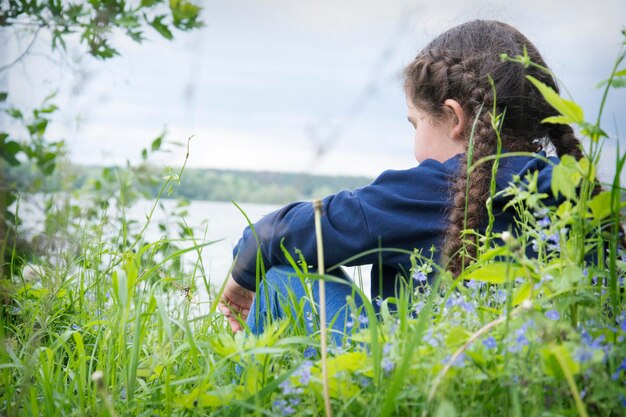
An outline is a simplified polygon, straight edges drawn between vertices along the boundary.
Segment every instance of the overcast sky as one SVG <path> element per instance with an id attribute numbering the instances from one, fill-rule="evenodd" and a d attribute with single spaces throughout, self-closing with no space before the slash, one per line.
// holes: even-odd
<path id="1" fill-rule="evenodd" d="M 186 34 L 176 33 L 172 43 L 148 32 L 150 40 L 139 46 L 120 35 L 113 40 L 123 56 L 104 62 L 86 59 L 74 64 L 71 51 L 61 59 L 50 53 L 45 38 L 36 44 L 32 55 L 0 78 L 0 86 L 9 90 L 12 100 L 29 107 L 57 88 L 57 102 L 63 111 L 51 128 L 51 136 L 67 140 L 73 162 L 89 164 L 123 163 L 126 159 L 137 160 L 141 150 L 166 127 L 169 140 L 182 141 L 193 135 L 189 165 L 201 167 L 366 175 L 372 177 L 389 168 L 400 169 L 415 165 L 412 149 L 412 128 L 408 123 L 399 72 L 430 39 L 450 27 L 475 18 L 500 19 L 518 28 L 534 43 L 576 101 L 581 103 L 589 120 L 594 120 L 601 94 L 595 84 L 607 77 L 620 45 L 626 7 L 625 0 L 593 1 L 441 1 L 417 2 L 395 0 L 379 1 L 306 1 L 280 0 L 258 1 L 203 1 L 205 28 Z M 605 128 L 614 137 L 626 131 L 625 89 L 612 92 L 606 109 Z M 12 61 L 30 39 L 25 35 L 18 41 L 5 33 L 0 65 Z M 173 153 L 159 157 L 162 162 L 175 166 L 183 163 L 184 151 L 174 148 Z"/>

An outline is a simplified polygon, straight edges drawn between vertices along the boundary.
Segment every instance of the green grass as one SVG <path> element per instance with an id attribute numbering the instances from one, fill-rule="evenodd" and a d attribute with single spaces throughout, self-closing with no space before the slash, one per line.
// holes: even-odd
<path id="1" fill-rule="evenodd" d="M 545 207 L 530 176 L 523 187 L 513 186 L 506 191 L 519 214 L 521 235 L 516 238 L 488 230 L 478 260 L 455 279 L 442 272 L 428 288 L 403 288 L 396 298 L 382 301 L 378 318 L 368 301 L 362 311 L 353 310 L 353 321 L 368 321 L 369 328 L 346 327 L 346 344 L 328 349 L 329 389 L 333 416 L 429 415 L 436 416 L 617 416 L 626 414 L 626 306 L 624 290 L 626 256 L 619 244 L 621 210 L 625 203 L 619 181 L 626 155 L 617 155 L 615 180 L 599 195 L 591 196 L 602 139 L 599 115 L 595 124 L 572 119 L 587 135 L 588 151 L 581 162 L 566 157 L 554 170 L 553 189 L 570 198 L 558 207 Z M 2 284 L 4 299 L 0 314 L 0 416 L 222 415 L 227 416 L 324 415 L 319 332 L 307 335 L 302 308 L 305 300 L 292 299 L 297 313 L 268 326 L 264 335 L 232 334 L 216 308 L 217 291 L 202 268 L 202 249 L 210 243 L 180 220 L 180 238 L 145 241 L 145 226 L 127 221 L 124 208 L 132 203 L 132 182 L 109 174 L 108 180 L 123 185 L 114 205 L 96 192 L 93 207 L 70 207 L 53 215 L 65 219 L 63 234 L 70 243 L 34 260 L 23 270 L 16 258 L 10 259 L 12 273 Z M 624 56 L 622 50 L 604 91 L 626 77 L 619 69 Z M 438 267 L 414 253 L 414 274 Z M 160 196 L 179 181 L 182 171 L 165 179 Z M 523 248 L 535 244 L 539 257 L 530 259 Z M 299 273 L 304 282 L 332 277 Z M 199 284 L 210 298 L 201 301 Z M 591 253 L 598 259 L 594 265 L 586 261 Z M 195 262 L 181 259 L 195 253 Z"/>

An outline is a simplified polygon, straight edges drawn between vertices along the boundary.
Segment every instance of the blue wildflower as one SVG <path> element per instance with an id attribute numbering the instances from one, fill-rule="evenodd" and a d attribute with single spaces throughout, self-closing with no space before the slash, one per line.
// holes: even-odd
<path id="1" fill-rule="evenodd" d="M 537 225 L 542 228 L 547 228 L 551 223 L 550 218 L 546 216 L 537 222 Z"/>
<path id="2" fill-rule="evenodd" d="M 423 339 L 426 343 L 433 347 L 438 347 L 440 343 L 440 342 L 436 337 L 434 334 L 432 329 L 428 329 L 427 333 L 426 334 Z"/>
<path id="3" fill-rule="evenodd" d="M 460 304 L 461 308 L 466 311 L 470 313 L 475 312 L 476 308 L 476 306 L 471 302 L 462 301 Z"/>
<path id="4" fill-rule="evenodd" d="M 560 315 L 558 311 L 553 309 L 546 312 L 545 315 L 548 319 L 553 320 L 555 321 L 560 319 Z"/>
<path id="5" fill-rule="evenodd" d="M 383 353 L 384 355 L 388 355 L 391 351 L 393 347 L 393 345 L 389 343 L 386 343 L 383 347 Z"/>
<path id="6" fill-rule="evenodd" d="M 414 306 L 413 309 L 415 312 L 415 313 L 419 314 L 425 305 L 426 304 L 422 301 L 418 301 Z"/>
<path id="7" fill-rule="evenodd" d="M 304 361 L 300 366 L 298 370 L 294 373 L 296 376 L 300 378 L 299 380 L 300 384 L 304 385 L 308 385 L 310 381 L 311 375 L 311 369 L 313 365 L 314 364 L 310 361 Z"/>
<path id="8" fill-rule="evenodd" d="M 81 327 L 75 324 L 72 324 L 71 326 L 72 330 L 78 331 L 81 330 Z"/>
<path id="9" fill-rule="evenodd" d="M 309 347 L 306 347 L 303 354 L 306 359 L 311 358 L 317 355 L 317 350 L 311 346 L 307 346 Z"/>
<path id="10" fill-rule="evenodd" d="M 364 388 L 370 385 L 371 385 L 371 379 L 367 377 L 363 376 L 359 378 L 359 385 Z"/>
<path id="11" fill-rule="evenodd" d="M 425 273 L 421 271 L 418 271 L 414 273 L 413 278 L 417 281 L 422 284 L 426 283 L 428 278 L 426 274 Z"/>
<path id="12" fill-rule="evenodd" d="M 601 349 L 603 346 L 602 342 L 604 341 L 606 335 L 602 334 L 597 338 L 591 343 L 590 343 L 589 347 L 593 349 Z"/>
<path id="13" fill-rule="evenodd" d="M 499 288 L 494 296 L 494 298 L 496 302 L 501 304 L 505 302 L 506 302 L 507 296 L 506 292 L 504 290 L 500 289 Z"/>
<path id="14" fill-rule="evenodd" d="M 382 363 L 382 367 L 385 372 L 386 373 L 390 373 L 395 367 L 395 365 L 393 361 L 389 358 L 384 358 Z"/>
<path id="15" fill-rule="evenodd" d="M 556 252 L 560 251 L 560 244 L 559 235 L 556 233 L 553 234 L 548 236 L 545 239 L 548 244 L 547 245 L 547 249 L 550 251 L 556 251 Z"/>
<path id="16" fill-rule="evenodd" d="M 127 395 L 125 387 L 122 387 L 120 394 L 120 398 L 123 400 L 126 400 L 127 396 Z"/>
<path id="17" fill-rule="evenodd" d="M 466 357 L 465 353 L 461 353 L 452 363 L 451 367 L 464 367 L 466 363 L 465 362 Z M 442 364 L 446 364 L 450 361 L 451 357 L 451 356 L 452 355 L 448 356 L 442 360 Z"/>
<path id="18" fill-rule="evenodd" d="M 273 408 L 277 411 L 283 414 L 291 414 L 295 411 L 293 407 L 284 400 L 280 399 L 273 402 Z"/>
<path id="19" fill-rule="evenodd" d="M 293 385 L 291 384 L 289 380 L 284 380 L 279 386 L 283 394 L 283 395 L 287 395 L 291 394 L 295 392 Z"/>
<path id="20" fill-rule="evenodd" d="M 478 290 L 482 288 L 482 283 L 479 281 L 474 280 L 470 280 L 466 282 L 466 286 L 471 289 L 474 290 Z"/>
<path id="21" fill-rule="evenodd" d="M 360 315 L 358 318 L 360 325 L 364 326 L 368 324 L 368 317 L 363 315 Z"/>
<path id="22" fill-rule="evenodd" d="M 494 337 L 493 336 L 489 336 L 489 337 L 482 341 L 483 345 L 489 349 L 494 349 L 497 347 L 497 343 Z"/>
<path id="23" fill-rule="evenodd" d="M 584 348 L 579 348 L 574 355 L 574 359 L 581 363 L 587 362 L 591 360 L 593 357 L 593 353 L 590 349 Z"/>

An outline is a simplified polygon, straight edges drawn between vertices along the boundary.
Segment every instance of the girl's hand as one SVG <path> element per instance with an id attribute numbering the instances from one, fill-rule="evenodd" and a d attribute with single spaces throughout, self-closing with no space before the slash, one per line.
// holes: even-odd
<path id="1" fill-rule="evenodd" d="M 229 277 L 219 303 L 218 308 L 226 317 L 233 332 L 237 332 L 242 330 L 241 321 L 245 321 L 250 311 L 251 305 L 254 299 L 255 293 L 244 288 L 235 281 L 231 275 Z"/>

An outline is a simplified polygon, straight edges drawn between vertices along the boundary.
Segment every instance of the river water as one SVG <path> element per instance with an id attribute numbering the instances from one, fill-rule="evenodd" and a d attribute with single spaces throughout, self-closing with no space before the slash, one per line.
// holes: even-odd
<path id="1" fill-rule="evenodd" d="M 247 220 L 241 212 L 232 202 L 191 201 L 189 206 L 185 207 L 187 214 L 184 218 L 187 224 L 194 230 L 194 234 L 199 243 L 203 241 L 220 241 L 202 248 L 202 261 L 208 281 L 215 287 L 219 287 L 227 277 L 232 263 L 232 252 L 247 224 Z M 165 210 L 156 210 L 146 234 L 148 241 L 164 236 L 158 229 L 158 223 L 164 221 L 173 227 L 182 218 L 169 215 L 176 206 L 176 200 L 161 200 Z M 262 216 L 282 207 L 275 205 L 244 203 L 239 205 L 253 223 L 259 220 Z M 369 280 L 370 266 L 366 266 L 358 268 L 345 268 L 349 275 L 369 294 Z M 135 204 L 128 212 L 128 216 L 140 222 L 145 222 L 146 215 L 154 203 L 148 200 L 142 200 Z M 195 257 L 185 257 L 188 262 L 195 262 Z M 198 281 L 198 287 L 203 287 L 202 283 Z M 361 277 L 367 277 L 362 282 Z M 165 236 L 171 238 L 175 236 Z"/>

